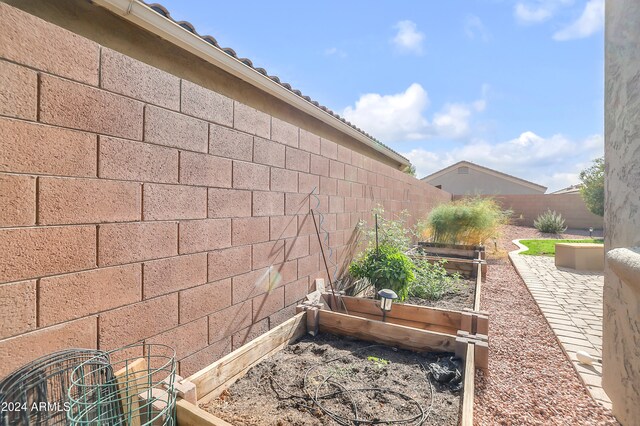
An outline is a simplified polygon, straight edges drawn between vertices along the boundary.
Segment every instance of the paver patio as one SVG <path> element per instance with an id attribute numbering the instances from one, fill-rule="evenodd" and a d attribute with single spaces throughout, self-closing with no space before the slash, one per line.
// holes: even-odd
<path id="1" fill-rule="evenodd" d="M 611 402 L 601 386 L 602 367 L 599 361 L 590 366 L 577 363 L 576 352 L 585 351 L 599 359 L 602 357 L 603 288 L 604 278 L 602 272 L 577 271 L 565 268 L 556 268 L 553 257 L 520 255 L 519 252 L 525 248 L 515 240 L 513 242 L 522 249 L 509 253 L 511 261 L 524 281 L 579 375 L 584 382 L 593 398 L 606 407 L 611 409 Z"/>

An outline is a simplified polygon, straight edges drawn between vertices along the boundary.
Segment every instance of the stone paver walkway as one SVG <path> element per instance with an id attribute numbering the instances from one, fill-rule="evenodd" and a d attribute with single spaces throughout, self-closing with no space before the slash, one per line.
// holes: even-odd
<path id="1" fill-rule="evenodd" d="M 513 264 L 524 281 L 577 371 L 595 400 L 610 409 L 612 405 L 601 384 L 602 366 L 598 361 L 590 366 L 577 363 L 576 352 L 585 351 L 598 359 L 602 358 L 602 336 L 603 304 L 602 299 L 604 280 L 602 273 L 579 271 L 563 268 L 557 268 L 553 257 L 520 255 L 517 250 L 509 254 Z M 515 241 L 518 246 L 523 247 Z"/>

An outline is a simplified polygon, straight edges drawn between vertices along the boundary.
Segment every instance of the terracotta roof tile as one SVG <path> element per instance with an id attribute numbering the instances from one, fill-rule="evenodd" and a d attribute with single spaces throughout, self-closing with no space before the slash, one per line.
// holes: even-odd
<path id="1" fill-rule="evenodd" d="M 278 76 L 270 76 L 264 68 L 254 66 L 253 62 L 247 58 L 239 58 L 234 49 L 227 47 L 221 47 L 213 36 L 207 35 L 200 35 L 192 24 L 186 21 L 177 21 L 171 17 L 170 13 L 163 5 L 156 3 L 150 3 L 142 2 L 157 13 L 174 22 L 183 28 L 197 36 L 212 45 L 220 49 L 228 55 L 241 62 L 267 77 L 298 96 L 304 99 L 316 107 L 324 111 L 348 125 L 356 130 L 379 145 L 409 161 L 408 159 L 375 138 L 363 130 L 348 121 L 330 109 L 307 96 L 303 95 L 301 91 L 292 88 L 290 84 L 281 81 Z"/>

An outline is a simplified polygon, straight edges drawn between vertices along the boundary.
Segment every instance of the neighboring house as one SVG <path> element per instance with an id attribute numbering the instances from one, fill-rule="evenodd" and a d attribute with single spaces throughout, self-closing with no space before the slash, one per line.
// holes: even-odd
<path id="1" fill-rule="evenodd" d="M 544 194 L 547 188 L 541 185 L 485 167 L 466 161 L 461 161 L 425 177 L 421 180 L 455 195 L 500 195 L 523 194 Z"/>
<path id="2" fill-rule="evenodd" d="M 562 194 L 575 193 L 579 193 L 582 186 L 581 184 L 576 184 L 565 188 L 564 188 L 551 193 L 554 194 Z"/>

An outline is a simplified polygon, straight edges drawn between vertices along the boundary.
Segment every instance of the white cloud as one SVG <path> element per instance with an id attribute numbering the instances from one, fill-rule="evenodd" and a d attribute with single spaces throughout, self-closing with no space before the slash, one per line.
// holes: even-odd
<path id="1" fill-rule="evenodd" d="M 522 24 L 532 24 L 541 23 L 548 20 L 554 16 L 560 8 L 571 4 L 574 0 L 534 0 L 536 1 L 523 2 L 521 1 L 516 4 L 514 8 L 514 14 L 518 22 Z"/>
<path id="2" fill-rule="evenodd" d="M 338 57 L 343 58 L 347 57 L 347 53 L 344 51 L 335 47 L 331 47 L 324 50 L 324 55 L 327 56 L 334 56 Z"/>
<path id="3" fill-rule="evenodd" d="M 370 133 L 381 139 L 394 141 L 406 139 L 419 139 L 425 136 L 423 134 L 429 123 L 423 116 L 423 112 L 429 105 L 428 94 L 420 84 L 414 83 L 402 93 L 390 95 L 382 95 L 374 93 L 362 95 L 353 108 L 349 106 L 342 112 L 345 118 Z"/>
<path id="4" fill-rule="evenodd" d="M 392 40 L 392 42 L 401 52 L 418 54 L 419 55 L 423 53 L 423 42 L 425 37 L 423 33 L 418 30 L 416 24 L 412 21 L 408 20 L 399 21 L 394 27 L 398 32 Z"/>
<path id="5" fill-rule="evenodd" d="M 572 140 L 559 134 L 546 138 L 538 135 L 530 130 L 509 141 L 491 144 L 483 140 L 474 140 L 463 146 L 444 153 L 436 153 L 420 148 L 412 150 L 403 154 L 416 166 L 418 176 L 423 177 L 459 161 L 465 160 L 544 185 L 549 187 L 550 192 L 577 183 L 579 172 L 590 164 L 591 160 L 603 154 L 603 135 L 594 135 L 582 140 Z"/>
<path id="6" fill-rule="evenodd" d="M 436 134 L 448 138 L 457 138 L 465 136 L 469 133 L 469 121 L 472 111 L 466 104 L 446 104 L 442 111 L 435 114 L 433 118 L 432 127 Z"/>
<path id="7" fill-rule="evenodd" d="M 350 106 L 344 109 L 343 116 L 349 121 L 375 136 L 385 141 L 402 141 L 428 139 L 435 136 L 454 139 L 466 136 L 470 133 L 470 121 L 474 113 L 484 111 L 487 102 L 482 98 L 471 103 L 449 103 L 433 115 L 433 119 L 429 120 L 424 114 L 430 103 L 427 91 L 419 83 L 413 83 L 403 92 L 397 94 L 387 95 L 372 93 L 363 95 L 356 102 L 354 107 Z M 483 98 L 486 93 L 487 88 L 483 85 Z"/>
<path id="8" fill-rule="evenodd" d="M 553 38 L 558 41 L 563 41 L 588 37 L 604 27 L 604 12 L 605 4 L 604 0 L 590 0 L 586 5 L 580 17 L 573 23 L 554 34 Z"/>
<path id="9" fill-rule="evenodd" d="M 541 6 L 532 6 L 521 3 L 517 3 L 514 13 L 519 22 L 524 23 L 538 23 L 543 22 L 547 20 L 551 17 L 553 13 L 551 9 L 547 7 Z"/>
<path id="10" fill-rule="evenodd" d="M 465 33 L 469 39 L 478 39 L 484 42 L 489 41 L 490 35 L 488 31 L 480 18 L 474 15 L 466 17 L 464 29 Z"/>

